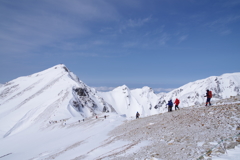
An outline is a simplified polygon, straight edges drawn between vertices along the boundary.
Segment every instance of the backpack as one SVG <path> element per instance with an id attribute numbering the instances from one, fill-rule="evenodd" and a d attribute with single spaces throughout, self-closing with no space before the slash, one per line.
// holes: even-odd
<path id="1" fill-rule="evenodd" d="M 209 98 L 212 98 L 212 91 L 209 91 Z"/>

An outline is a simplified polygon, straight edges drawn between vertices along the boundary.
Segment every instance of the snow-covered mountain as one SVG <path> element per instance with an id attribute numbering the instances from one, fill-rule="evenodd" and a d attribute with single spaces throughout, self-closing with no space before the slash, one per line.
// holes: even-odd
<path id="1" fill-rule="evenodd" d="M 206 90 L 208 89 L 212 91 L 213 95 L 212 101 L 217 100 L 228 98 L 232 96 L 240 95 L 240 73 L 232 73 L 230 74 L 224 74 L 220 76 L 212 76 L 208 78 L 189 83 L 176 89 L 175 89 L 168 93 L 160 97 L 158 105 L 155 107 L 158 108 L 165 106 L 166 102 L 171 99 L 174 101 L 177 98 L 179 98 L 181 102 L 180 106 L 183 107 L 187 107 L 195 105 L 199 105 L 205 102 L 207 97 L 203 97 L 206 95 Z"/>
<path id="2" fill-rule="evenodd" d="M 65 119 L 71 117 L 81 117 L 79 118 L 89 117 L 102 112 L 116 112 L 121 115 L 124 114 L 128 117 L 134 117 L 137 111 L 143 117 L 160 113 L 167 112 L 166 103 L 169 99 L 175 100 L 175 98 L 179 98 L 181 102 L 180 104 L 180 108 L 195 105 L 199 105 L 205 102 L 206 98 L 204 97 L 207 88 L 213 92 L 213 101 L 233 96 L 240 95 L 240 73 L 225 74 L 221 76 L 215 76 L 189 83 L 174 90 L 168 93 L 155 94 L 151 88 L 147 87 L 131 90 L 125 85 L 116 88 L 109 92 L 97 92 L 96 89 L 90 87 L 85 84 L 64 65 L 61 64 L 53 67 L 41 72 L 28 76 L 18 78 L 3 85 L 0 89 L 0 108 L 4 108 L 0 112 L 0 117 L 4 117 L 8 120 L 7 115 L 15 113 L 17 121 L 23 118 L 29 114 L 36 119 L 37 116 L 32 113 L 38 114 L 39 111 L 43 112 L 50 110 L 49 115 L 52 115 L 44 118 L 48 120 L 59 120 L 63 118 Z M 22 110 L 29 112 L 23 114 Z M 12 127 L 16 125 L 20 126 L 14 122 Z M 18 114 L 19 111 L 22 114 Z"/>
<path id="3" fill-rule="evenodd" d="M 40 72 L 27 76 L 18 78 L 7 83 L 0 87 L 0 157 L 7 160 L 16 159 L 56 159 L 60 160 L 71 159 L 120 159 L 149 158 L 158 157 L 161 159 L 178 159 L 180 156 L 183 159 L 192 159 L 200 156 L 213 146 L 211 143 L 219 141 L 219 135 L 230 139 L 238 133 L 236 129 L 239 124 L 239 97 L 233 97 L 227 100 L 224 99 L 233 96 L 240 95 L 240 73 L 227 74 L 217 77 L 211 77 L 193 82 L 187 84 L 168 93 L 155 94 L 151 88 L 147 87 L 131 90 L 125 85 L 116 88 L 109 92 L 99 92 L 85 84 L 64 65 L 61 64 Z M 177 97 L 181 100 L 180 108 L 194 105 L 194 107 L 183 109 L 179 111 L 165 114 L 158 114 L 168 111 L 165 107 L 165 102 Z M 203 97 L 207 88 L 213 91 L 214 100 L 223 99 L 213 106 L 205 108 L 202 104 L 207 99 Z M 235 146 L 239 144 L 233 141 L 235 140 L 229 140 L 227 147 Z M 134 117 L 137 111 L 141 114 L 140 119 L 134 121 Z M 221 149 L 216 148 L 217 156 Z M 150 117 L 142 118 L 146 116 Z"/>
<path id="4" fill-rule="evenodd" d="M 0 135 L 5 137 L 36 123 L 45 123 L 49 121 L 58 121 L 71 118 L 72 117 L 77 117 L 81 119 L 92 116 L 99 113 L 115 111 L 115 110 L 100 97 L 96 93 L 95 89 L 89 87 L 77 78 L 77 76 L 70 72 L 65 65 L 58 65 L 41 72 L 30 75 L 31 76 L 20 77 L 5 84 L 0 89 L 0 125 L 1 131 Z M 7 122 L 9 123 L 2 123 Z"/>
<path id="5" fill-rule="evenodd" d="M 115 109 L 117 113 L 122 114 L 126 114 L 127 117 L 132 117 L 136 115 L 136 112 L 138 112 L 143 116 L 147 116 L 151 115 L 156 114 L 162 111 L 154 109 L 154 105 L 158 104 L 159 98 L 160 97 L 156 95 L 151 88 L 147 87 L 142 87 L 144 88 L 131 90 L 125 85 L 113 89 L 115 90 L 108 92 L 98 92 L 99 95 L 104 98 L 105 101 L 112 105 Z"/>
<path id="6" fill-rule="evenodd" d="M 125 85 L 118 87 L 112 91 L 108 92 L 98 92 L 99 95 L 104 98 L 105 101 L 112 105 L 119 114 L 126 114 L 127 117 L 133 117 L 137 111 L 143 116 L 147 116 L 165 112 L 167 112 L 166 104 L 171 98 L 173 101 L 177 98 L 181 100 L 180 107 L 187 107 L 195 105 L 202 105 L 206 100 L 206 90 L 208 89 L 212 91 L 213 95 L 212 101 L 220 100 L 221 99 L 228 98 L 232 96 L 240 95 L 240 73 L 233 73 L 231 74 L 225 74 L 221 76 L 214 76 L 204 79 L 189 83 L 176 89 L 175 89 L 168 93 L 155 94 L 152 89 L 148 87 L 144 87 L 140 89 L 131 90 Z"/>

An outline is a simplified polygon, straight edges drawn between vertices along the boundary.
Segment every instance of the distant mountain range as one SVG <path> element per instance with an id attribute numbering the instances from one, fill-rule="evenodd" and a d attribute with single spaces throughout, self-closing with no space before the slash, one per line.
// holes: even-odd
<path id="1" fill-rule="evenodd" d="M 215 76 L 189 83 L 174 90 L 168 93 L 160 94 L 155 94 L 151 88 L 147 87 L 131 90 L 125 85 L 118 87 L 111 91 L 107 92 L 99 92 L 95 89 L 88 86 L 83 82 L 64 65 L 60 64 L 43 71 L 24 77 L 20 77 L 9 82 L 0 87 L 0 121 L 9 121 L 8 126 L 6 126 L 1 122 L 0 127 L 5 134 L 6 137 L 17 129 L 23 129 L 20 124 L 25 123 L 29 125 L 39 122 L 54 120 L 66 119 L 70 117 L 75 117 L 84 118 L 94 116 L 103 112 L 116 112 L 119 114 L 129 117 L 135 116 L 137 110 L 141 116 L 146 116 L 166 112 L 166 102 L 170 99 L 175 100 L 175 98 L 179 98 L 181 102 L 179 107 L 188 107 L 194 105 L 201 105 L 207 99 L 204 97 L 207 88 L 213 92 L 213 101 L 233 96 L 240 95 L 240 73 L 224 74 L 221 76 Z"/>

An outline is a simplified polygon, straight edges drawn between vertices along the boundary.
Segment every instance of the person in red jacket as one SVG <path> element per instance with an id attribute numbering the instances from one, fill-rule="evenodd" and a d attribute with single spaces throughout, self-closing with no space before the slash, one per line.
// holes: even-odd
<path id="1" fill-rule="evenodd" d="M 178 107 L 178 111 L 179 109 L 178 104 L 179 106 L 180 101 L 177 97 L 174 103 L 175 105 L 175 109 L 176 111 Z"/>

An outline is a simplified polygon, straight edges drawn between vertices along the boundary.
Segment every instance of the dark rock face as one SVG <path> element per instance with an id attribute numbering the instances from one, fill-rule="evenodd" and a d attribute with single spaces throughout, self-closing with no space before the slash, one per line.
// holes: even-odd
<path id="1" fill-rule="evenodd" d="M 77 88 L 73 89 L 73 90 L 75 97 L 75 101 L 73 101 L 73 105 L 77 111 L 81 112 L 83 111 L 82 108 L 86 107 L 90 109 L 92 113 L 93 111 L 94 113 L 94 109 L 96 109 L 98 107 L 94 100 L 90 97 L 88 92 L 86 88 Z"/>
<path id="2" fill-rule="evenodd" d="M 70 72 L 69 71 L 64 65 L 63 69 L 64 68 L 66 72 Z"/>
<path id="3" fill-rule="evenodd" d="M 89 116 L 89 114 L 90 112 L 92 116 L 95 115 L 100 112 L 116 112 L 111 105 L 107 103 L 104 99 L 96 94 L 96 91 L 85 85 L 84 83 L 80 82 L 81 83 L 81 87 L 73 87 L 72 90 L 73 98 L 70 102 L 70 103 L 76 111 L 80 112 L 83 117 L 88 116 Z M 88 109 L 89 113 L 88 111 L 86 116 L 85 113 Z"/>
<path id="4" fill-rule="evenodd" d="M 77 94 L 77 95 L 82 96 L 87 96 L 87 93 L 85 89 L 81 88 L 76 88 L 75 91 Z"/>

